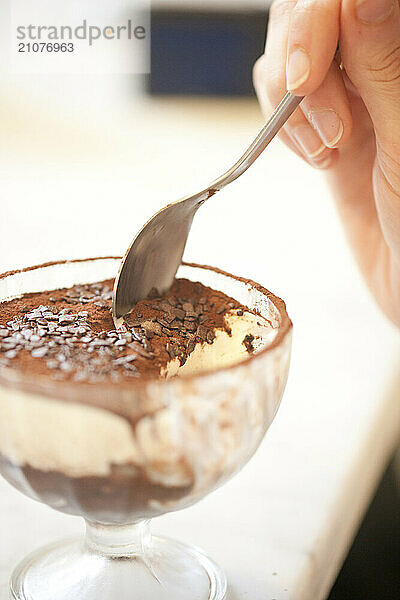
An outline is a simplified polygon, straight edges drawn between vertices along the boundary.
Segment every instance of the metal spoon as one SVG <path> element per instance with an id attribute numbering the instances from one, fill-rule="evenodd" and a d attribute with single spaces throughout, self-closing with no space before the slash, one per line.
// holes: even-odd
<path id="1" fill-rule="evenodd" d="M 288 92 L 284 97 L 254 141 L 239 160 L 226 172 L 203 190 L 166 206 L 154 215 L 144 226 L 135 237 L 122 260 L 114 285 L 112 309 L 114 323 L 117 328 L 122 325 L 124 316 L 129 313 L 137 302 L 149 296 L 150 292 L 154 289 L 161 295 L 167 291 L 171 285 L 181 261 L 192 222 L 197 209 L 210 197 L 243 174 L 263 151 L 278 132 L 303 99 Z"/>

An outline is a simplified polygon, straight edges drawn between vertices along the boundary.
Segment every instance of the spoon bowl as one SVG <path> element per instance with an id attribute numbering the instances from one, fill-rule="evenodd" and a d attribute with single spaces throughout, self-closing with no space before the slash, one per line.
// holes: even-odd
<path id="1" fill-rule="evenodd" d="M 123 259 L 115 282 L 113 300 L 113 318 L 117 329 L 123 324 L 123 316 L 127 314 L 138 301 L 151 295 L 152 290 L 157 290 L 157 294 L 162 294 L 167 291 L 172 283 L 178 267 L 181 261 L 188 236 L 194 216 L 201 202 L 191 197 L 169 205 L 158 212 L 147 222 L 139 232 L 128 249 Z"/>

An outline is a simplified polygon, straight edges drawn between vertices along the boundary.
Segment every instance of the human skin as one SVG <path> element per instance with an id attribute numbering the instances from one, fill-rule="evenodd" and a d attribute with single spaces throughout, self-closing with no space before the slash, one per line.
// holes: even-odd
<path id="1" fill-rule="evenodd" d="M 254 85 L 264 113 L 268 116 L 288 89 L 294 94 L 307 96 L 286 124 L 280 136 L 288 146 L 311 165 L 324 170 L 332 190 L 345 231 L 363 275 L 376 300 L 388 317 L 400 328 L 400 0 L 280 0 L 276 0 L 271 8 L 265 52 L 254 65 Z M 339 43 L 340 54 L 334 57 Z"/>

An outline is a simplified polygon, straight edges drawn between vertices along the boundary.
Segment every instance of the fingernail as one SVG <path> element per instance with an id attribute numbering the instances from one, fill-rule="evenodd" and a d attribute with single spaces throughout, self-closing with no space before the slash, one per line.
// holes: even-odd
<path id="1" fill-rule="evenodd" d="M 286 73 L 287 77 L 287 90 L 295 90 L 308 79 L 310 73 L 311 63 L 308 54 L 301 48 L 298 47 L 291 51 L 288 57 Z"/>
<path id="2" fill-rule="evenodd" d="M 328 147 L 333 147 L 337 145 L 343 134 L 344 129 L 342 121 L 334 110 L 330 109 L 313 110 L 309 115 L 310 120 L 323 142 Z"/>
<path id="3" fill-rule="evenodd" d="M 367 23 L 377 23 L 382 22 L 390 15 L 393 10 L 394 6 L 393 0 L 357 0 L 356 5 L 356 10 L 358 19 Z"/>
<path id="4" fill-rule="evenodd" d="M 291 133 L 292 136 L 307 157 L 312 160 L 319 156 L 326 148 L 317 134 L 311 127 L 310 125 L 305 124 L 303 125 L 299 125 L 292 130 Z"/>
<path id="5" fill-rule="evenodd" d="M 329 157 L 324 160 L 325 161 L 318 162 L 314 162 L 314 164 L 313 166 L 319 169 L 325 169 L 330 167 L 332 162 L 332 158 L 330 155 Z"/>

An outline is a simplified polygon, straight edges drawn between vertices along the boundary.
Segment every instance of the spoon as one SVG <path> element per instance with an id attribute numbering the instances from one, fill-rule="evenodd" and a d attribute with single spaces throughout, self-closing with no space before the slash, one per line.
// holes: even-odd
<path id="1" fill-rule="evenodd" d="M 140 230 L 129 247 L 122 261 L 114 284 L 112 310 L 114 323 L 117 329 L 122 325 L 124 316 L 130 312 L 136 303 L 154 293 L 161 295 L 170 288 L 181 261 L 192 222 L 198 208 L 213 195 L 243 174 L 265 149 L 304 98 L 287 92 L 261 131 L 240 159 L 227 171 L 203 190 L 168 205 L 156 213 Z"/>

